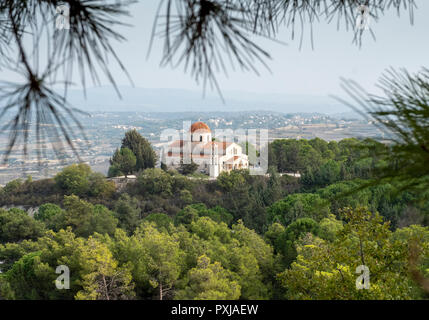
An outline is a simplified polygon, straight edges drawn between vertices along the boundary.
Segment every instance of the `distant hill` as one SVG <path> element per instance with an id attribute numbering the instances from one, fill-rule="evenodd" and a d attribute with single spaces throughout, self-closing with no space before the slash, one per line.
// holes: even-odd
<path id="1" fill-rule="evenodd" d="M 122 101 L 112 87 L 87 88 L 87 98 L 85 99 L 82 90 L 70 90 L 68 96 L 70 102 L 76 107 L 92 112 L 96 111 L 115 112 L 125 111 L 136 112 L 181 112 L 188 111 L 197 112 L 216 111 L 220 112 L 265 110 L 286 113 L 294 113 L 298 112 L 334 114 L 341 113 L 350 113 L 350 109 L 328 96 L 292 95 L 282 94 L 261 94 L 249 92 L 224 91 L 225 104 L 216 93 L 208 93 L 204 99 L 202 91 L 196 91 L 176 89 L 154 89 L 126 87 L 120 87 Z"/>

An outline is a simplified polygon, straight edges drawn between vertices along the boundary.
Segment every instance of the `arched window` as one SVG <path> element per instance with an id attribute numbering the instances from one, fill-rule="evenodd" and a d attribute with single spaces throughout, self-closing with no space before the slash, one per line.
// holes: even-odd
<path id="1" fill-rule="evenodd" d="M 200 142 L 204 141 L 203 140 L 203 138 L 200 134 Z"/>

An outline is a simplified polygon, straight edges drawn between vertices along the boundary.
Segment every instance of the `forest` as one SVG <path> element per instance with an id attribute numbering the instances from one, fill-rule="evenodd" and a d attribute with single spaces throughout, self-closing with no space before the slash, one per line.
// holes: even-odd
<path id="1" fill-rule="evenodd" d="M 390 160 L 384 156 L 389 146 L 372 140 L 346 139 L 339 141 L 280 139 L 269 144 L 269 168 L 267 176 L 251 175 L 247 169 L 221 173 L 217 180 L 209 180 L 191 168 L 183 166 L 177 170 L 163 165 L 156 169 L 156 155 L 148 141 L 135 131 L 128 131 L 111 160 L 110 174 L 136 174 L 137 178 L 119 189 L 112 180 L 92 171 L 88 165 L 81 163 L 68 166 L 51 179 L 33 181 L 31 177 L 10 181 L 0 192 L 0 299 L 88 299 L 93 300 L 138 299 L 290 299 L 427 299 L 429 291 L 425 280 L 429 275 L 429 203 L 421 197 L 418 191 L 378 179 L 380 171 Z M 69 290 L 56 289 L 57 266 L 67 266 L 71 272 Z M 366 266 L 369 270 L 369 288 L 357 289 L 358 266 Z M 37 208 L 32 216 L 17 206 Z M 300 172 L 301 178 L 287 176 L 285 172 Z"/>

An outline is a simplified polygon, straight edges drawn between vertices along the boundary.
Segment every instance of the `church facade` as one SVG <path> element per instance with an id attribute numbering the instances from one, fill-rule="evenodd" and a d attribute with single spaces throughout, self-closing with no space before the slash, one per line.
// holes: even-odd
<path id="1" fill-rule="evenodd" d="M 209 175 L 210 177 L 215 178 L 222 172 L 240 169 L 245 169 L 249 168 L 248 156 L 244 154 L 241 146 L 233 142 L 221 141 L 213 141 L 212 137 L 212 133 L 209 127 L 204 122 L 196 122 L 191 125 L 189 135 L 191 139 L 183 140 L 177 140 L 170 143 L 163 155 L 163 162 L 168 166 L 179 167 L 181 163 L 189 163 L 192 161 L 198 165 L 198 170 Z"/>

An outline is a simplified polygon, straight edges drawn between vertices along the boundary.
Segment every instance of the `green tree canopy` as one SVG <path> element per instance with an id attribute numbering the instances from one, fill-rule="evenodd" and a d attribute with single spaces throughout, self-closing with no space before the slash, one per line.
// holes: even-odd
<path id="1" fill-rule="evenodd" d="M 308 193 L 309 194 L 300 193 L 288 195 L 288 196 L 282 200 L 276 202 L 267 209 L 267 219 L 268 223 L 279 222 L 285 226 L 286 226 L 299 218 L 311 218 L 317 221 L 319 221 L 329 214 L 329 204 L 326 200 L 321 199 L 319 195 Z"/>
<path id="2" fill-rule="evenodd" d="M 132 151 L 136 158 L 136 162 L 134 170 L 137 171 L 143 170 L 149 168 L 154 168 L 157 160 L 157 156 L 151 145 L 146 138 L 145 138 L 134 129 L 125 133 L 125 137 L 122 139 L 122 143 L 121 148 L 127 148 Z"/>
<path id="3" fill-rule="evenodd" d="M 13 208 L 8 210 L 0 209 L 0 243 L 11 242 L 15 242 L 20 241 L 26 239 L 35 239 L 43 234 L 45 227 L 43 223 L 34 219 L 28 215 L 25 211 L 19 209 Z"/>
<path id="4" fill-rule="evenodd" d="M 42 205 L 41 205 L 38 210 L 34 215 L 35 220 L 46 221 L 52 219 L 52 217 L 62 212 L 62 210 L 58 205 L 50 203 L 46 203 Z"/>
<path id="5" fill-rule="evenodd" d="M 130 197 L 128 194 L 124 193 L 119 198 L 115 205 L 114 211 L 119 221 L 119 226 L 130 233 L 134 232 L 140 222 L 141 218 L 141 210 L 138 199 Z"/>
<path id="6" fill-rule="evenodd" d="M 231 273 L 224 269 L 219 262 L 211 263 L 210 258 L 204 255 L 198 258 L 197 266 L 189 271 L 186 280 L 187 281 L 185 289 L 178 291 L 175 297 L 176 299 L 191 300 L 235 300 L 239 298 L 241 293 L 241 288 Z"/>
<path id="7" fill-rule="evenodd" d="M 121 149 L 117 149 L 112 157 L 110 161 L 111 166 L 109 169 L 109 176 L 116 176 L 120 174 L 124 174 L 125 176 L 136 171 L 136 157 L 132 150 L 126 147 L 121 147 Z"/>
<path id="8" fill-rule="evenodd" d="M 379 215 L 370 213 L 364 208 L 344 210 L 343 215 L 347 222 L 334 241 L 327 241 L 311 236 L 305 238 L 297 248 L 298 254 L 297 260 L 291 264 L 291 268 L 278 275 L 286 291 L 286 298 L 291 299 L 411 299 L 421 297 L 422 293 L 411 277 L 407 263 L 409 252 L 407 241 L 396 241 L 389 229 L 389 223 L 385 223 Z M 356 274 L 356 268 L 362 265 L 366 266 L 369 270 L 370 280 L 370 289 L 358 289 L 355 282 L 360 274 Z M 421 257 L 428 256 L 428 244 L 423 241 L 424 246 L 420 252 Z M 401 234 L 406 237 L 406 233 Z"/>
<path id="9" fill-rule="evenodd" d="M 32 243 L 32 249 L 22 247 L 21 256 L 6 273 L 5 279 L 9 285 L 11 294 L 17 299 L 105 299 L 109 300 L 118 299 L 128 299 L 134 297 L 133 286 L 130 273 L 126 266 L 119 266 L 108 247 L 95 237 L 89 237 L 89 239 L 79 238 L 74 235 L 70 228 L 57 233 L 50 231 L 36 241 Z M 58 265 L 66 265 L 70 271 L 70 290 L 58 290 L 55 285 L 55 280 L 59 275 L 55 272 Z"/>
<path id="10" fill-rule="evenodd" d="M 97 197 L 110 197 L 115 191 L 115 187 L 114 182 L 106 181 L 103 175 L 99 173 L 92 172 L 91 167 L 84 163 L 73 164 L 65 168 L 54 177 L 56 184 L 64 194 L 69 195 L 73 194 L 82 197 L 92 196 Z"/>
<path id="11" fill-rule="evenodd" d="M 144 193 L 152 194 L 171 195 L 173 191 L 173 179 L 171 175 L 161 169 L 157 168 L 153 168 L 151 169 L 147 169 L 142 172 L 138 177 L 138 183 L 141 190 Z"/>
<path id="12" fill-rule="evenodd" d="M 180 164 L 178 171 L 182 174 L 185 175 L 189 175 L 194 173 L 198 168 L 198 163 L 197 165 L 194 161 L 190 161 L 192 162 L 188 164 L 183 163 L 183 160 Z"/>
<path id="13" fill-rule="evenodd" d="M 91 235 L 95 232 L 102 234 L 111 234 L 113 235 L 118 222 L 113 213 L 104 206 L 100 205 L 93 205 L 89 202 L 85 201 L 74 195 L 69 196 L 65 196 L 63 202 L 64 206 L 64 210 L 61 214 L 53 216 L 56 224 L 55 230 L 64 229 L 69 226 L 70 226 L 77 236 L 87 237 Z"/>
<path id="14" fill-rule="evenodd" d="M 55 176 L 55 180 L 58 186 L 68 195 L 74 194 L 78 196 L 82 196 L 88 193 L 90 186 L 88 178 L 91 172 L 91 168 L 86 164 L 80 163 L 78 164 L 73 164 L 65 168 L 59 173 Z"/>

